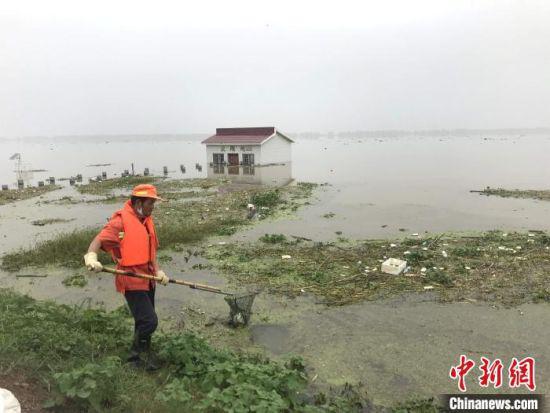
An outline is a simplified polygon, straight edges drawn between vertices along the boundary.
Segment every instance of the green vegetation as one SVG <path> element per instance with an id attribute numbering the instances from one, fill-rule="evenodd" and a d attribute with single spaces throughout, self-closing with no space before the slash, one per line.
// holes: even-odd
<path id="1" fill-rule="evenodd" d="M 490 195 L 511 198 L 521 198 L 542 200 L 546 201 L 550 201 L 550 190 L 521 190 L 517 189 L 511 190 L 500 188 L 492 188 L 488 187 L 481 191 L 470 191 L 473 192 L 478 192 L 482 195 Z"/>
<path id="2" fill-rule="evenodd" d="M 272 244 L 285 243 L 287 239 L 285 235 L 281 234 L 266 234 L 258 239 L 260 240 L 260 241 L 265 243 Z"/>
<path id="3" fill-rule="evenodd" d="M 169 180 L 165 178 L 150 176 L 136 176 L 117 177 L 76 186 L 77 190 L 83 194 L 89 194 L 105 196 L 107 200 L 113 202 L 121 196 L 112 194 L 114 190 L 126 190 L 130 191 L 134 186 L 141 184 L 154 184 L 162 198 L 167 199 L 176 199 L 200 196 L 204 195 L 205 190 L 215 187 L 223 183 L 223 181 L 210 179 L 201 179 Z"/>
<path id="4" fill-rule="evenodd" d="M 173 412 L 288 412 L 357 412 L 364 405 L 356 393 L 353 397 L 344 395 L 315 397 L 309 403 L 305 393 L 307 378 L 302 360 L 292 357 L 285 363 L 276 363 L 256 355 L 240 354 L 212 348 L 206 341 L 192 334 L 157 334 L 154 346 L 158 349 L 164 367 L 158 372 L 150 373 L 130 368 L 123 362 L 133 330 L 133 321 L 124 307 L 112 312 L 35 301 L 30 298 L 5 290 L 0 290 L 0 370 L 6 374 L 12 371 L 25 371 L 30 378 L 39 379 L 50 396 L 45 404 L 56 411 L 79 412 L 87 411 L 96 412 L 150 411 Z"/>
<path id="5" fill-rule="evenodd" d="M 435 413 L 444 411 L 436 402 L 433 397 L 428 399 L 415 399 L 399 404 L 392 409 L 394 413 Z"/>
<path id="6" fill-rule="evenodd" d="M 36 266 L 55 263 L 60 266 L 64 266 L 74 268 L 83 265 L 83 255 L 87 250 L 92 239 L 97 235 L 98 229 L 93 229 L 87 228 L 73 231 L 68 233 L 60 234 L 51 240 L 38 243 L 33 249 L 23 249 L 3 256 L 1 269 L 8 271 L 16 271 L 24 267 L 32 266 Z"/>
<path id="7" fill-rule="evenodd" d="M 260 192 L 253 193 L 251 199 L 251 203 L 255 205 L 257 209 L 258 208 L 268 208 L 276 206 L 280 201 L 281 197 L 281 193 L 279 189 L 272 190 L 268 190 Z"/>
<path id="8" fill-rule="evenodd" d="M 83 184 L 76 187 L 79 192 L 85 194 L 103 195 L 106 196 L 111 195 L 111 192 L 115 189 L 126 189 L 130 190 L 135 186 L 139 184 L 154 184 L 161 179 L 150 176 L 128 176 L 126 177 L 118 177 L 95 182 L 91 182 L 87 184 Z"/>
<path id="9" fill-rule="evenodd" d="M 69 276 L 65 278 L 62 282 L 65 286 L 79 287 L 83 287 L 87 285 L 88 282 L 86 277 L 81 274 L 77 274 L 75 275 Z"/>
<path id="10" fill-rule="evenodd" d="M 177 192 L 184 189 L 188 189 L 192 188 L 206 190 L 210 189 L 214 189 L 219 186 L 229 181 L 222 179 L 214 179 L 195 178 L 191 179 L 165 180 L 158 183 L 157 187 L 162 194 L 168 191 L 173 191 Z"/>
<path id="11" fill-rule="evenodd" d="M 213 246 L 206 250 L 207 257 L 234 282 L 247 284 L 254 283 L 265 286 L 272 292 L 294 296 L 308 291 L 322 298 L 327 305 L 342 305 L 364 300 L 373 300 L 407 292 L 423 292 L 425 288 L 437 291 L 441 300 L 453 301 L 466 299 L 499 302 L 510 305 L 534 301 L 549 301 L 550 287 L 547 275 L 550 270 L 550 237 L 543 233 L 505 233 L 497 231 L 490 231 L 474 236 L 442 235 L 426 238 L 416 237 L 393 241 L 383 240 L 369 240 L 362 242 L 328 243 L 304 242 L 300 240 L 289 242 L 274 238 L 278 242 L 271 242 L 273 236 L 263 236 L 260 243 Z M 410 270 L 398 277 L 380 272 L 381 262 L 390 257 L 407 260 Z"/>
<path id="12" fill-rule="evenodd" d="M 29 187 L 19 190 L 12 189 L 5 191 L 0 191 L 0 205 L 8 204 L 14 202 L 31 198 L 43 195 L 48 192 L 62 188 L 56 185 L 47 185 L 42 187 Z"/>
<path id="13" fill-rule="evenodd" d="M 180 249 L 186 245 L 196 243 L 214 235 L 230 235 L 236 232 L 239 228 L 252 222 L 246 218 L 248 202 L 254 201 L 269 209 L 261 210 L 263 215 L 274 215 L 291 211 L 301 205 L 304 199 L 310 196 L 313 186 L 303 184 L 279 189 L 255 188 L 250 190 L 223 191 L 219 193 L 196 200 L 190 200 L 183 205 L 176 202 L 160 202 L 156 204 L 154 216 L 161 249 Z M 100 228 L 85 228 L 68 233 L 60 234 L 50 240 L 40 242 L 30 249 L 23 249 L 9 253 L 3 256 L 1 268 L 8 271 L 16 271 L 24 267 L 51 264 L 75 268 L 82 265 L 82 257 Z M 184 180 L 182 184 L 180 181 L 166 181 L 167 185 L 174 187 L 178 185 L 206 186 L 208 192 L 211 188 L 212 180 L 191 180 L 191 184 Z M 101 259 L 103 263 L 111 263 L 111 259 L 104 253 Z"/>
<path id="14" fill-rule="evenodd" d="M 31 224 L 37 226 L 43 226 L 58 223 L 64 223 L 74 221 L 74 219 L 73 219 L 51 218 L 49 219 L 43 219 L 31 221 Z"/>

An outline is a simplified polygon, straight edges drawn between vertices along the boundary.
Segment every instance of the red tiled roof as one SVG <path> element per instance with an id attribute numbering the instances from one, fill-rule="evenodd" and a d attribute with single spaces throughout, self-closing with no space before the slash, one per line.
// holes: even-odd
<path id="1" fill-rule="evenodd" d="M 251 127 L 247 128 L 216 128 L 216 134 L 201 142 L 205 144 L 227 144 L 231 143 L 240 144 L 260 144 L 276 133 L 275 127 Z"/>

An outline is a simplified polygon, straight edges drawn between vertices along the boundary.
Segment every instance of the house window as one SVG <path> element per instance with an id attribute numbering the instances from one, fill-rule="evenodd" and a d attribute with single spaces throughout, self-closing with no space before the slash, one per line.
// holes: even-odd
<path id="1" fill-rule="evenodd" d="M 234 152 L 235 150 L 235 146 L 230 146 L 230 151 Z"/>
<path id="2" fill-rule="evenodd" d="M 252 146 L 245 146 L 244 149 L 244 151 L 250 151 L 248 152 L 252 151 Z"/>
<path id="3" fill-rule="evenodd" d="M 253 165 L 254 163 L 254 154 L 243 154 L 242 163 L 244 165 Z"/>
<path id="4" fill-rule="evenodd" d="M 223 152 L 225 151 L 225 146 L 220 146 L 220 151 Z"/>
<path id="5" fill-rule="evenodd" d="M 214 153 L 213 156 L 213 163 L 216 165 L 223 164 L 224 162 L 224 154 L 216 153 Z"/>
<path id="6" fill-rule="evenodd" d="M 240 151 L 243 152 L 245 151 L 245 146 L 240 146 Z"/>

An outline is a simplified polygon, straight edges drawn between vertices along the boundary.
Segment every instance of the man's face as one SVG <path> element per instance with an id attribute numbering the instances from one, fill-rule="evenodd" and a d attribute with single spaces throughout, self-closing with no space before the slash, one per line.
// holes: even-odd
<path id="1" fill-rule="evenodd" d="M 143 198 L 142 200 L 138 200 L 135 208 L 138 213 L 139 214 L 144 217 L 149 217 L 152 213 L 154 209 L 155 202 L 156 200 L 152 198 Z"/>

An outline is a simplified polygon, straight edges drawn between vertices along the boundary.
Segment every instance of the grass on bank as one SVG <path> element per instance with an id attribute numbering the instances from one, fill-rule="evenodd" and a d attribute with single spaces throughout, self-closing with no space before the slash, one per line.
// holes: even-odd
<path id="1" fill-rule="evenodd" d="M 205 190 L 218 186 L 223 181 L 218 179 L 208 179 L 200 178 L 171 180 L 161 177 L 133 175 L 135 176 L 117 177 L 88 183 L 76 186 L 77 190 L 83 194 L 88 194 L 106 196 L 108 197 L 113 196 L 113 190 L 130 190 L 137 185 L 142 184 L 155 184 L 159 193 L 163 198 L 168 199 L 187 189 L 196 187 Z"/>
<path id="2" fill-rule="evenodd" d="M 259 243 L 216 246 L 206 249 L 206 257 L 232 281 L 242 284 L 254 283 L 265 286 L 272 292 L 294 296 L 304 292 L 310 292 L 322 298 L 323 302 L 330 305 L 342 305 L 364 300 L 378 299 L 406 292 L 419 292 L 434 289 L 442 300 L 480 300 L 514 305 L 526 302 L 550 301 L 550 280 L 547 275 L 550 271 L 550 236 L 544 233 L 504 233 L 497 230 L 471 236 L 447 235 L 432 236 L 428 238 L 412 237 L 394 241 L 384 240 L 369 240 L 361 242 L 316 243 L 297 240 L 289 241 L 283 235 L 265 234 Z M 390 257 L 406 260 L 411 269 L 398 277 L 380 272 L 381 262 Z"/>
<path id="3" fill-rule="evenodd" d="M 161 179 L 151 176 L 129 176 L 125 177 L 121 177 L 106 179 L 105 180 L 92 182 L 76 186 L 76 189 L 82 194 L 105 195 L 103 196 L 111 195 L 111 192 L 116 189 L 126 189 L 130 190 L 135 186 L 141 184 L 157 184 L 155 183 Z"/>
<path id="4" fill-rule="evenodd" d="M 20 190 L 12 189 L 5 191 L 0 191 L 0 205 L 3 205 L 39 196 L 44 195 L 44 194 L 61 188 L 60 186 L 54 185 L 48 185 L 41 187 L 28 187 Z"/>
<path id="5" fill-rule="evenodd" d="M 247 217 L 247 204 L 251 202 L 256 204 L 261 219 L 279 213 L 292 213 L 310 196 L 316 185 L 302 183 L 295 186 L 280 188 L 256 188 L 248 190 L 220 191 L 213 196 L 209 196 L 183 204 L 178 202 L 158 202 L 153 213 L 161 249 L 181 250 L 183 246 L 201 241 L 210 236 L 217 235 L 231 235 L 240 227 L 252 223 Z M 1 269 L 8 271 L 16 271 L 29 266 L 55 265 L 74 268 L 82 265 L 82 256 L 86 252 L 91 241 L 101 228 L 85 228 L 58 235 L 52 239 L 38 243 L 32 247 L 5 254 L 2 258 Z M 171 186 L 202 185 L 198 180 L 184 180 L 184 183 L 170 182 Z M 211 190 L 211 181 L 202 180 L 206 190 Z M 100 259 L 105 263 L 111 263 L 110 257 L 103 255 Z"/>
<path id="6" fill-rule="evenodd" d="M 340 395 L 306 395 L 307 376 L 300 358 L 291 358 L 285 363 L 276 363 L 256 355 L 240 354 L 212 348 L 206 341 L 192 334 L 155 334 L 154 344 L 164 365 L 159 372 L 149 373 L 129 368 L 124 360 L 133 332 L 133 321 L 124 307 L 112 312 L 38 301 L 7 290 L 0 290 L 0 374 L 9 376 L 11 371 L 26 372 L 27 376 L 38 380 L 49 393 L 48 406 L 59 412 L 125 412 L 129 411 L 152 412 L 291 412 L 359 412 L 364 406 L 364 401 L 353 391 Z"/>
<path id="7" fill-rule="evenodd" d="M 42 226 L 60 223 L 65 223 L 70 222 L 75 220 L 73 219 L 53 218 L 45 218 L 47 219 L 43 219 L 35 220 L 31 221 L 31 224 L 37 226 Z"/>
<path id="8" fill-rule="evenodd" d="M 509 198 L 513 198 L 534 199 L 539 200 L 550 201 L 550 190 L 523 190 L 515 189 L 513 190 L 501 188 L 492 188 L 488 187 L 481 191 L 471 191 L 473 192 L 477 192 L 481 195 L 494 196 Z"/>

